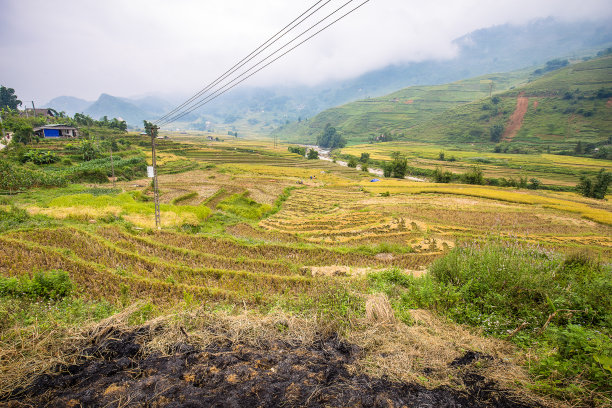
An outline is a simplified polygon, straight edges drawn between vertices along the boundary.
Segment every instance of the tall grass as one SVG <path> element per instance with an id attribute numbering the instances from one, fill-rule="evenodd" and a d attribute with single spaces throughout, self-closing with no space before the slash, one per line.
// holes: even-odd
<path id="1" fill-rule="evenodd" d="M 372 290 L 387 292 L 400 316 L 409 308 L 430 308 L 448 316 L 454 321 L 476 327 L 491 335 L 510 339 L 520 346 L 531 349 L 530 370 L 536 380 L 537 388 L 563 397 L 580 401 L 591 393 L 601 402 L 604 394 L 612 392 L 610 380 L 612 355 L 612 297 L 612 269 L 610 264 L 603 264 L 583 253 L 564 255 L 538 247 L 527 247 L 507 242 L 494 240 L 484 243 L 475 243 L 457 247 L 431 265 L 428 276 L 413 278 L 396 269 L 370 275 L 369 279 Z"/>

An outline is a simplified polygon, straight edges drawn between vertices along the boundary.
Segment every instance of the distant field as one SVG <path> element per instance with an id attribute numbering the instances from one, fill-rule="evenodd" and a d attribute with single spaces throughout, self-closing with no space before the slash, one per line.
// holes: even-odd
<path id="1" fill-rule="evenodd" d="M 501 153 L 473 150 L 440 144 L 426 144 L 415 142 L 388 142 L 384 143 L 355 145 L 341 149 L 340 153 L 344 155 L 351 155 L 359 158 L 362 153 L 369 153 L 371 159 L 389 161 L 393 152 L 400 152 L 408 158 L 411 166 L 433 170 L 438 167 L 456 173 L 464 173 L 476 165 L 483 169 L 485 177 L 539 178 L 544 184 L 567 186 L 575 186 L 581 175 L 594 175 L 602 168 L 612 172 L 612 162 L 608 160 L 556 155 L 543 153 L 531 154 L 515 154 Z M 440 153 L 444 154 L 444 160 L 440 160 Z"/>

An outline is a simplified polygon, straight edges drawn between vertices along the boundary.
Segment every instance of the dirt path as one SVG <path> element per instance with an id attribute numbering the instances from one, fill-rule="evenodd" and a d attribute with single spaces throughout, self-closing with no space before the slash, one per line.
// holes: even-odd
<path id="1" fill-rule="evenodd" d="M 529 99 L 524 96 L 524 92 L 521 92 L 517 98 L 517 104 L 515 110 L 511 116 L 509 122 L 506 126 L 502 139 L 502 141 L 511 141 L 516 135 L 520 129 L 522 125 L 524 117 L 527 111 L 529 103 Z"/>
<path id="2" fill-rule="evenodd" d="M 17 389 L 8 395 L 0 396 L 0 407 L 30 407 L 35 406 L 58 407 L 325 407 L 333 406 L 378 407 L 485 407 L 524 408 L 528 406 L 512 397 L 495 383 L 474 371 L 473 362 L 491 357 L 468 351 L 464 356 L 450 363 L 450 368 L 455 368 L 464 385 L 461 390 L 443 386 L 429 389 L 419 384 L 394 381 L 351 372 L 348 367 L 360 351 L 357 347 L 341 340 L 336 336 L 322 338 L 313 344 L 289 343 L 280 340 L 263 342 L 258 346 L 219 340 L 202 350 L 184 342 L 171 345 L 169 355 L 143 353 L 143 346 L 136 341 L 139 332 L 121 332 L 114 330 L 82 352 L 84 356 L 80 364 L 56 367 L 57 374 L 39 376 L 27 389 Z"/>

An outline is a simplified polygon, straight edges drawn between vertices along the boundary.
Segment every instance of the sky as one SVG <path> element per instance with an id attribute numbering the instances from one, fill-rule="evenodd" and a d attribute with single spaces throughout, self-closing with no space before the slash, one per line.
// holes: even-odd
<path id="1" fill-rule="evenodd" d="M 94 101 L 102 93 L 125 97 L 153 94 L 191 94 L 212 81 L 313 5 L 316 0 L 75 0 L 0 0 L 0 84 L 14 88 L 22 101 L 33 100 L 43 103 L 62 94 Z M 458 50 L 451 41 L 474 30 L 507 23 L 522 24 L 540 18 L 553 17 L 562 21 L 612 19 L 612 2 L 608 0 L 439 0 L 420 1 L 400 0 L 371 0 L 356 11 L 246 81 L 244 85 L 313 85 L 330 80 L 347 79 L 388 65 L 434 59 L 452 58 Z M 323 8 L 285 38 L 290 39 L 349 0 L 330 0 Z M 364 0 L 353 0 L 338 16 L 360 4 Z"/>

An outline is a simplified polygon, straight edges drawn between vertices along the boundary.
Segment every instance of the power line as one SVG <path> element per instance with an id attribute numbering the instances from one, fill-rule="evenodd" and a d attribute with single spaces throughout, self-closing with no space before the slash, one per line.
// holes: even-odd
<path id="1" fill-rule="evenodd" d="M 218 83 L 223 80 L 257 56 L 301 24 L 326 5 L 333 0 L 328 0 L 307 16 L 288 30 L 286 29 L 292 25 L 324 0 L 319 0 L 312 6 L 263 43 L 240 61 L 233 66 L 216 79 L 186 101 L 154 122 L 158 123 L 170 116 L 192 102 Z M 280 35 L 280 37 L 274 38 Z M 287 30 L 285 33 L 282 32 Z"/>
<path id="2" fill-rule="evenodd" d="M 236 83 L 230 86 L 229 85 L 234 82 L 267 59 L 281 50 L 305 33 L 309 31 L 317 25 L 350 3 L 355 0 L 351 0 L 327 16 L 282 47 L 273 52 L 267 57 L 236 78 L 196 104 L 179 113 L 174 116 L 163 121 L 160 126 L 166 125 L 175 121 L 181 118 L 222 95 L 248 79 L 287 54 L 300 46 L 355 11 L 363 6 L 371 0 L 366 0 L 357 6 L 338 18 L 316 32 L 286 51 Z M 227 87 L 228 88 L 222 91 L 221 90 Z"/>
<path id="3" fill-rule="evenodd" d="M 210 95 L 203 98 L 205 99 L 209 98 L 217 94 L 222 90 L 260 65 L 275 54 L 292 43 L 312 29 L 349 4 L 355 0 L 349 0 L 341 6 L 298 35 L 288 42 L 246 70 L 246 71 L 239 75 L 228 83 L 222 86 Z M 184 109 L 190 109 L 196 104 L 201 102 L 203 100 L 197 101 Z M 165 122 L 169 122 L 173 121 L 171 117 L 170 119 L 165 119 Z M 158 123 L 164 124 L 161 119 Z"/>

